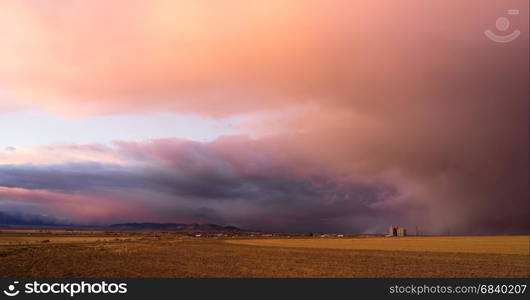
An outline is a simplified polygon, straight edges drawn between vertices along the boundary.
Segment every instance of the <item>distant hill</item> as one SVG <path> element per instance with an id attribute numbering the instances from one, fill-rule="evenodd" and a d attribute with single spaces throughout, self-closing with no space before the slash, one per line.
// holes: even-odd
<path id="1" fill-rule="evenodd" d="M 113 229 L 141 230 L 165 230 L 188 231 L 202 231 L 206 232 L 217 231 L 229 232 L 248 231 L 234 226 L 223 226 L 215 224 L 190 224 L 168 223 L 122 223 L 120 224 L 113 224 L 107 227 Z"/>
<path id="2" fill-rule="evenodd" d="M 136 230 L 164 230 L 185 231 L 208 232 L 249 232 L 250 230 L 243 229 L 233 226 L 223 226 L 215 224 L 200 224 L 162 223 L 149 223 L 145 222 L 139 223 L 125 223 L 113 224 L 108 226 L 75 224 L 65 224 L 54 219 L 44 216 L 31 214 L 7 213 L 0 211 L 0 228 L 65 228 L 69 229 L 73 228 L 90 229 L 113 229 Z"/>

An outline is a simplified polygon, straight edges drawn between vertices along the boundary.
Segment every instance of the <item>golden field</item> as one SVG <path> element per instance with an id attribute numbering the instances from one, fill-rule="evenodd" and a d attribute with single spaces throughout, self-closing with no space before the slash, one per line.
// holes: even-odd
<path id="1" fill-rule="evenodd" d="M 249 239 L 242 237 L 195 237 L 177 233 L 131 232 L 79 232 L 75 233 L 49 232 L 0 232 L 0 277 L 7 277 L 187 277 L 408 277 L 529 277 L 528 236 L 420 237 L 392 238 L 375 237 L 353 238 L 275 238 Z"/>
<path id="2" fill-rule="evenodd" d="M 478 253 L 529 255 L 529 236 L 483 236 L 433 237 L 429 237 L 411 237 L 389 238 L 383 237 L 348 239 L 340 238 L 320 239 L 266 239 L 229 241 L 232 243 L 259 246 L 291 247 L 312 248 L 342 249 L 349 250 L 374 250 L 397 251 L 415 251 L 438 252 L 469 253 Z"/>
<path id="3" fill-rule="evenodd" d="M 134 239 L 129 238 L 121 238 L 90 236 L 61 236 L 57 237 L 53 236 L 52 237 L 42 236 L 30 236 L 26 237 L 22 236 L 23 237 L 6 237 L 0 238 L 0 246 L 29 245 L 34 245 L 40 243 L 44 244 L 47 243 L 59 244 L 68 243 L 79 243 L 110 242 L 132 240 Z"/>

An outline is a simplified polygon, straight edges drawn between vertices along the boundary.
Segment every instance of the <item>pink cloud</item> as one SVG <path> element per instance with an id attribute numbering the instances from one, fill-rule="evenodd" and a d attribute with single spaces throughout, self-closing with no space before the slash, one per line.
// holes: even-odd
<path id="1" fill-rule="evenodd" d="M 107 146 L 96 144 L 77 145 L 75 144 L 58 144 L 54 145 L 46 145 L 34 147 L 11 147 L 0 152 L 0 164 L 54 164 L 72 161 L 90 161 L 104 163 L 121 164 L 124 162 Z"/>
<path id="2" fill-rule="evenodd" d="M 482 34 L 506 8 L 506 3 L 489 3 L 485 6 L 482 1 L 420 1 L 414 0 L 395 2 L 307 1 L 269 2 L 240 0 L 213 4 L 209 1 L 161 1 L 100 1 L 80 2 L 60 1 L 42 3 L 6 2 L 1 4 L 0 33 L 3 37 L 3 46 L 0 50 L 0 88 L 9 100 L 29 106 L 34 105 L 69 117 L 135 111 L 172 111 L 218 116 L 286 109 L 294 105 L 317 104 L 321 107 L 345 107 L 369 111 L 387 112 L 397 105 L 421 112 L 422 105 L 404 94 L 414 89 L 417 96 L 436 91 L 444 75 L 458 68 L 461 74 L 454 74 L 450 80 L 468 80 L 467 76 L 470 60 L 503 59 Z M 511 22 L 514 27 L 526 28 L 529 20 L 522 15 Z M 528 35 L 524 32 L 512 49 L 525 45 Z M 512 1 L 525 13 L 526 1 Z"/>
<path id="3" fill-rule="evenodd" d="M 421 1 L 417 0 L 364 2 L 340 1 L 308 1 L 270 2 L 241 0 L 215 3 L 208 1 L 109 1 L 35 3 L 7 2 L 0 3 L 0 33 L 3 37 L 0 53 L 0 89 L 2 97 L 10 101 L 9 109 L 34 106 L 69 117 L 130 112 L 170 111 L 220 117 L 244 114 L 261 116 L 246 123 L 257 140 L 226 138 L 204 144 L 169 139 L 146 142 L 120 142 L 100 153 L 89 149 L 43 148 L 0 153 L 0 163 L 9 164 L 87 161 L 123 164 L 127 167 L 164 169 L 161 181 L 173 182 L 175 168 L 185 174 L 219 174 L 232 171 L 239 175 L 271 178 L 273 166 L 284 166 L 285 173 L 296 179 L 322 173 L 338 181 L 367 182 L 385 179 L 406 190 L 401 196 L 384 203 L 386 207 L 425 205 L 432 224 L 453 224 L 463 230 L 496 228 L 496 224 L 519 230 L 528 218 L 528 1 Z M 511 19 L 511 27 L 521 29 L 521 37 L 509 44 L 494 43 L 483 35 L 508 8 L 520 8 L 520 15 Z M 415 221 L 416 216 L 412 214 L 403 218 Z"/>
<path id="4" fill-rule="evenodd" d="M 117 197 L 96 195 L 76 194 L 68 194 L 41 190 L 18 188 L 12 188 L 0 187 L 0 198 L 8 199 L 12 201 L 34 204 L 40 207 L 44 207 L 50 216 L 60 219 L 68 220 L 73 223 L 101 221 L 105 221 L 109 219 L 114 219 L 136 217 L 140 219 L 153 217 L 140 207 L 136 207 L 131 203 Z"/>

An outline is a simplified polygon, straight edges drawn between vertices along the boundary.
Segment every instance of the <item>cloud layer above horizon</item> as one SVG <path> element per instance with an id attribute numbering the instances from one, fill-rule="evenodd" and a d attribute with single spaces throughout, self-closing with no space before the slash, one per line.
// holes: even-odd
<path id="1" fill-rule="evenodd" d="M 510 1 L 486 4 L 482 1 L 349 1 L 156 1 L 49 1 L 1 2 L 0 7 L 0 31 L 3 37 L 0 58 L 0 117 L 31 111 L 61 119 L 64 125 L 91 118 L 90 126 L 100 131 L 117 127 L 109 118 L 159 114 L 192 115 L 194 120 L 177 131 L 170 117 L 154 126 L 146 123 L 140 140 L 122 136 L 111 143 L 80 126 L 75 140 L 52 140 L 59 134 L 46 134 L 47 126 L 33 126 L 40 120 L 27 118 L 1 129 L 25 143 L 4 145 L 0 134 L 0 212 L 43 216 L 66 222 L 102 224 L 125 221 L 200 222 L 223 223 L 264 230 L 299 231 L 382 232 L 390 225 L 419 226 L 426 233 L 528 233 L 529 167 L 528 92 L 528 1 Z M 495 20 L 502 15 L 510 18 L 510 31 L 518 29 L 522 34 L 510 44 L 494 43 L 483 34 L 485 29 L 495 29 Z M 236 122 L 237 129 L 208 129 L 212 122 Z M 198 141 L 181 132 L 201 127 L 201 135 L 210 139 Z M 33 147 L 29 141 L 50 136 L 49 143 Z M 519 8 L 518 16 L 506 16 L 507 9 Z M 87 135 L 92 143 L 77 143 Z M 75 137 L 74 126 L 67 133 Z"/>

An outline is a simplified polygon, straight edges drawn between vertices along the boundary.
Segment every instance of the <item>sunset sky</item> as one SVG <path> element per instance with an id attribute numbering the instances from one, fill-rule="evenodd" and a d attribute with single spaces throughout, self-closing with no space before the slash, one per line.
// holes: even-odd
<path id="1" fill-rule="evenodd" d="M 529 226 L 529 76 L 528 1 L 386 0 L 375 1 L 323 0 L 238 0 L 122 1 L 29 0 L 0 1 L 0 221 L 103 225 L 124 222 L 215 223 L 259 230 L 376 233 L 394 224 L 432 234 L 527 233 Z M 520 35 L 509 43 L 494 42 L 483 33 L 488 29 L 502 36 L 519 29 Z M 496 29 L 498 17 L 508 18 L 510 26 L 505 30 Z M 509 9 L 519 9 L 519 14 L 507 14 Z"/>

